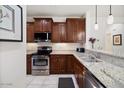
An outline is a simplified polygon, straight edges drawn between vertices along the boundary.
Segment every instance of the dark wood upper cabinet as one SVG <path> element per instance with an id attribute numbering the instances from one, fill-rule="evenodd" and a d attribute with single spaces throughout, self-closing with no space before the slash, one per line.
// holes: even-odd
<path id="1" fill-rule="evenodd" d="M 84 42 L 85 44 L 85 37 L 86 39 L 85 32 L 85 19 L 78 19 L 77 22 L 77 28 L 76 32 L 77 30 L 75 38 L 76 42 Z"/>
<path id="2" fill-rule="evenodd" d="M 59 24 L 57 23 L 53 23 L 52 30 L 52 42 L 60 42 L 60 37 Z"/>
<path id="3" fill-rule="evenodd" d="M 34 22 L 27 22 L 27 42 L 33 42 L 34 40 Z"/>
<path id="4" fill-rule="evenodd" d="M 86 39 L 85 25 L 86 27 L 85 19 L 81 18 L 67 18 L 66 23 L 64 22 L 54 22 L 53 24 L 52 18 L 34 18 L 35 20 L 34 24 L 33 22 L 28 22 L 27 25 L 27 42 L 33 42 L 34 40 L 34 33 L 37 32 L 51 32 L 52 34 L 52 42 L 57 43 L 85 43 Z"/>
<path id="5" fill-rule="evenodd" d="M 43 20 L 42 20 L 35 18 L 34 29 L 35 32 L 42 32 L 43 30 Z"/>
<path id="6" fill-rule="evenodd" d="M 67 21 L 67 42 L 75 42 L 75 38 L 74 38 L 76 31 L 76 20 L 74 19 L 67 19 L 66 23 Z"/>
<path id="7" fill-rule="evenodd" d="M 56 22 L 54 23 L 53 23 L 52 36 L 52 42 L 66 42 L 66 23 L 62 22 L 64 23 L 60 22 Z"/>
<path id="8" fill-rule="evenodd" d="M 35 27 L 35 32 L 51 32 L 52 30 L 52 21 L 53 23 L 52 18 L 34 18 L 35 20 L 34 29 Z"/>
<path id="9" fill-rule="evenodd" d="M 79 18 L 67 18 L 66 23 L 67 21 L 67 41 L 70 42 L 85 42 L 85 19 Z"/>
<path id="10" fill-rule="evenodd" d="M 44 19 L 43 22 L 43 32 L 51 32 L 52 30 L 52 18 L 48 19 Z"/>

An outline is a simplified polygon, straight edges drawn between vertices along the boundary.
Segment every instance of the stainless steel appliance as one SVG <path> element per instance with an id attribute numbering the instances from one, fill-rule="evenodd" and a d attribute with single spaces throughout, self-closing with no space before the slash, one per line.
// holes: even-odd
<path id="1" fill-rule="evenodd" d="M 49 75 L 49 55 L 52 51 L 52 47 L 46 46 L 42 47 L 38 47 L 38 49 L 37 53 L 33 54 L 32 59 L 32 75 Z"/>
<path id="2" fill-rule="evenodd" d="M 38 33 L 34 33 L 34 41 L 37 42 L 50 42 L 51 40 L 51 33 L 49 32 L 36 32 Z"/>
<path id="3" fill-rule="evenodd" d="M 90 71 L 86 70 L 84 80 L 84 88 L 107 88 L 96 78 Z"/>

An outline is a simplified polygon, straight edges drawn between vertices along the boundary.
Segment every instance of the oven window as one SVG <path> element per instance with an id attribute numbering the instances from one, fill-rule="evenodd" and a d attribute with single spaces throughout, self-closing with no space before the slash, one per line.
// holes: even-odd
<path id="1" fill-rule="evenodd" d="M 47 66 L 48 64 L 48 60 L 46 59 L 34 59 L 33 62 L 33 66 Z"/>

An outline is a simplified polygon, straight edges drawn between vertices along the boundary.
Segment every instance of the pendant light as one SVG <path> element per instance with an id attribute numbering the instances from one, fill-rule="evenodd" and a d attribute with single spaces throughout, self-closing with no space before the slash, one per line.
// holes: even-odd
<path id="1" fill-rule="evenodd" d="M 94 25 L 95 30 L 98 30 L 98 26 L 97 19 L 97 4 L 96 6 L 95 9 L 96 7 L 95 14 L 95 27 Z"/>
<path id="2" fill-rule="evenodd" d="M 112 8 L 111 10 L 111 4 L 110 6 L 110 13 L 108 17 L 107 22 L 109 24 L 113 24 L 114 20 L 114 18 L 111 12 Z"/>

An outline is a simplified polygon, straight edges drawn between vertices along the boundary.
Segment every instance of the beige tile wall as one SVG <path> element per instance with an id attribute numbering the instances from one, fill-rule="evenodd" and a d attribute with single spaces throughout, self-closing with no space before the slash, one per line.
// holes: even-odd
<path id="1" fill-rule="evenodd" d="M 28 43 L 27 46 L 27 50 L 37 50 L 37 47 L 40 46 L 52 46 L 52 49 L 55 50 L 76 50 L 77 47 L 83 47 L 83 45 L 79 43 L 45 43 L 44 42 L 40 43 L 36 44 L 38 43 Z"/>

